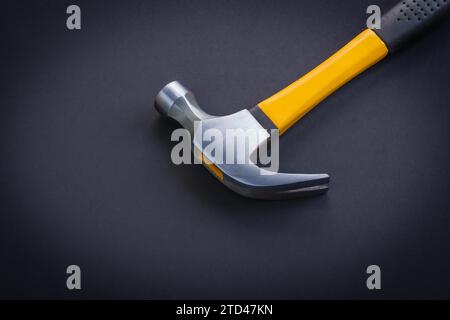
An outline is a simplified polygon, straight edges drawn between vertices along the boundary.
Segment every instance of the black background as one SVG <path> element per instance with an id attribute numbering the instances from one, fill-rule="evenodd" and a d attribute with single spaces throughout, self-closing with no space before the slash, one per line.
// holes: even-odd
<path id="1" fill-rule="evenodd" d="M 196 94 L 201 106 L 210 114 L 225 115 L 252 106 L 301 76 L 333 53 L 365 27 L 367 5 L 379 4 L 384 12 L 397 0 L 359 1 L 263 1 L 2 1 L 1 19 L 0 216 L 0 298 L 255 298 L 450 298 L 449 206 L 450 78 L 450 20 L 444 21 L 419 41 L 376 66 L 327 99 L 281 139 L 281 170 L 287 172 L 328 172 L 332 178 L 330 191 L 324 196 L 299 200 L 268 202 L 245 199 L 229 191 L 200 166 L 174 166 L 170 160 L 170 134 L 177 125 L 159 117 L 153 106 L 154 95 L 169 81 L 179 80 Z M 67 291 L 65 268 L 72 263 L 82 268 L 82 291 Z M 382 291 L 366 290 L 366 267 L 372 264 L 380 265 L 382 272 Z M 82 31 L 69 31 L 65 26 L 69 4 L 78 4 L 82 11 Z"/>

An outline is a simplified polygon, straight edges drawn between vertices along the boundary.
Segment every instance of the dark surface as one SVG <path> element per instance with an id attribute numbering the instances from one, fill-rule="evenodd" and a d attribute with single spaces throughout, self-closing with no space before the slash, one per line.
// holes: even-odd
<path id="1" fill-rule="evenodd" d="M 330 191 L 325 196 L 291 201 L 263 202 L 244 199 L 230 192 L 200 166 L 174 166 L 170 160 L 170 134 L 177 125 L 160 118 L 153 108 L 154 95 L 169 81 L 178 79 L 195 93 L 202 107 L 212 114 L 224 115 L 252 106 L 293 81 L 332 54 L 365 27 L 365 8 L 374 1 L 163 1 L 75 1 L 82 9 L 82 31 L 68 31 L 65 26 L 67 1 L 10 1 L 2 3 L 0 191 L 0 298 L 450 298 L 450 194 L 448 184 L 450 176 L 450 87 L 450 21 L 444 21 L 424 38 L 369 71 L 326 100 L 283 137 L 281 143 L 281 170 L 288 172 L 328 172 L 332 178 Z M 377 263 L 382 269 L 382 290 L 377 292 L 366 290 L 366 266 Z M 82 291 L 67 291 L 65 267 L 77 263 L 82 269 Z M 376 2 L 386 11 L 397 1 L 387 0 Z"/>

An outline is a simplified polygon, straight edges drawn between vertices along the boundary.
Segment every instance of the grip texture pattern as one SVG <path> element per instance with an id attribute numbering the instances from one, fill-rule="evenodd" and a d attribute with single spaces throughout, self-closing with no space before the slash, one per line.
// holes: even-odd
<path id="1" fill-rule="evenodd" d="M 403 0 L 382 17 L 381 28 L 380 30 L 374 30 L 382 39 L 386 44 L 391 52 L 395 51 L 399 48 L 406 42 L 419 35 L 429 26 L 450 12 L 450 0 Z"/>

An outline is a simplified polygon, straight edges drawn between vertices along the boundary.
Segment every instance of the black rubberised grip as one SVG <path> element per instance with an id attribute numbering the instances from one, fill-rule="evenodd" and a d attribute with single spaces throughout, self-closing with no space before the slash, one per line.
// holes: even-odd
<path id="1" fill-rule="evenodd" d="M 404 44 L 422 33 L 426 28 L 450 12 L 450 0 L 403 0 L 382 17 L 381 26 L 381 30 L 374 30 L 386 44 L 390 52 L 394 52 Z"/>

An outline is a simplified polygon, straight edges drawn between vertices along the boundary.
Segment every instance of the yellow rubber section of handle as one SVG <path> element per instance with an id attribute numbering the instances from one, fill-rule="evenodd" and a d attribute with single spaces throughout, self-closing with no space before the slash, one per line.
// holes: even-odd
<path id="1" fill-rule="evenodd" d="M 286 88 L 264 101 L 258 104 L 260 108 L 272 121 L 275 124 L 282 134 L 319 103 L 335 91 L 352 79 L 364 71 L 384 58 L 388 53 L 388 49 L 384 42 L 371 29 L 366 29 L 340 50 L 316 68 Z"/>

